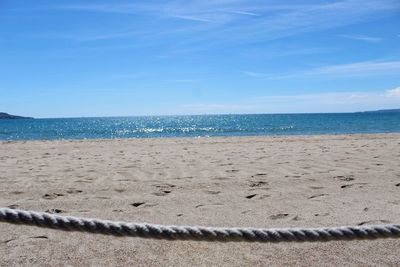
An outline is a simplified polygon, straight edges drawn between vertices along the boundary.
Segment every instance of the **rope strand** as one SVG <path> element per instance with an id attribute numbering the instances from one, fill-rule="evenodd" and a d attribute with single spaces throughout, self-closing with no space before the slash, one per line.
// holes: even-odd
<path id="1" fill-rule="evenodd" d="M 299 242 L 345 240 L 361 239 L 396 238 L 400 237 L 400 225 L 395 224 L 375 225 L 351 226 L 324 228 L 280 228 L 276 229 L 248 228 L 234 228 L 216 227 L 161 225 L 142 223 L 132 223 L 93 219 L 81 218 L 69 216 L 61 216 L 47 213 L 5 208 L 0 208 L 0 222 L 31 225 L 48 228 L 70 231 L 77 231 L 104 234 L 118 236 L 126 236 L 146 238 L 177 240 L 197 240 L 220 241 L 240 241 L 263 242 Z"/>

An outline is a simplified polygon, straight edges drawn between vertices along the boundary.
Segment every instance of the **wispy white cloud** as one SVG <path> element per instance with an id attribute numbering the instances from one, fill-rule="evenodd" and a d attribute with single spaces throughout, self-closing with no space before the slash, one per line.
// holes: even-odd
<path id="1" fill-rule="evenodd" d="M 396 88 L 390 89 L 386 91 L 386 96 L 389 97 L 400 98 L 400 87 L 398 87 Z"/>
<path id="2" fill-rule="evenodd" d="M 298 6 L 298 8 L 264 13 L 265 15 L 259 18 L 254 19 L 225 28 L 219 35 L 230 40 L 251 40 L 255 38 L 260 39 L 268 40 L 297 35 L 309 32 L 324 30 L 379 18 L 390 13 L 394 13 L 400 9 L 400 3 L 397 1 L 369 1 L 349 0 L 347 1 L 339 1 L 326 4 L 315 4 Z"/>
<path id="3" fill-rule="evenodd" d="M 364 35 L 338 35 L 339 37 L 348 38 L 346 39 L 351 39 L 359 41 L 369 42 L 374 43 L 380 42 L 384 39 L 377 37 L 370 36 Z"/>
<path id="4" fill-rule="evenodd" d="M 242 15 L 255 16 L 259 16 L 261 15 L 253 12 L 239 11 L 226 11 L 228 12 Z"/>
<path id="5" fill-rule="evenodd" d="M 205 114 L 220 113 L 297 113 L 320 112 L 350 112 L 382 109 L 391 108 L 400 108 L 400 88 L 368 92 L 363 92 L 357 91 L 351 92 L 330 92 L 310 94 L 278 95 L 261 96 L 249 99 L 245 99 L 240 103 L 202 103 L 190 104 L 181 106 L 183 113 L 197 114 L 200 113 Z"/>
<path id="6" fill-rule="evenodd" d="M 242 71 L 242 73 L 248 76 L 252 77 L 261 78 L 266 78 L 270 76 L 264 73 L 259 72 L 247 71 Z"/>
<path id="7" fill-rule="evenodd" d="M 84 42 L 87 41 L 94 41 L 107 40 L 119 38 L 136 36 L 139 35 L 144 34 L 144 32 L 135 30 L 133 31 L 126 31 L 116 32 L 108 34 L 85 34 L 69 36 L 64 36 L 69 39 L 70 38 L 75 40 Z"/>
<path id="8" fill-rule="evenodd" d="M 154 4 L 144 4 L 146 3 L 138 4 L 115 3 L 113 4 L 81 4 L 59 5 L 55 5 L 47 7 L 46 8 L 58 10 L 76 11 L 87 12 L 96 12 L 109 13 L 132 14 L 139 13 L 152 10 L 157 6 Z"/>
<path id="9" fill-rule="evenodd" d="M 207 22 L 214 23 L 215 21 L 211 18 L 208 16 L 204 16 L 186 15 L 171 15 L 170 17 L 181 19 L 194 21 L 203 22 Z"/>
<path id="10" fill-rule="evenodd" d="M 250 11 L 253 7 L 253 5 L 246 4 L 242 1 L 171 1 L 165 2 L 152 3 L 148 2 L 136 3 L 116 3 L 112 4 L 72 5 L 56 6 L 53 8 L 74 11 L 97 12 L 107 13 L 136 14 L 151 16 L 159 18 L 179 18 L 185 20 L 190 20 L 204 22 L 225 23 L 230 21 L 239 16 L 257 16 L 258 14 Z"/>
<path id="11" fill-rule="evenodd" d="M 361 74 L 359 75 L 374 74 L 400 74 L 400 61 L 365 61 L 361 62 L 346 64 L 336 65 L 321 67 L 311 71 L 311 73 L 318 74 L 327 74 L 354 75 Z"/>
<path id="12" fill-rule="evenodd" d="M 244 50 L 240 52 L 240 56 L 248 58 L 257 59 L 272 59 L 288 57 L 304 56 L 305 55 L 332 53 L 338 50 L 336 48 L 320 47 L 301 47 L 279 43 L 279 45 L 266 45 L 260 48 L 253 48 Z"/>
<path id="13" fill-rule="evenodd" d="M 358 91 L 350 92 L 331 92 L 310 94 L 284 95 L 258 97 L 256 101 L 254 101 L 259 103 L 254 106 L 262 106 L 269 107 L 269 110 L 281 112 L 348 112 L 379 109 L 392 108 L 400 108 L 400 92 L 399 88 L 382 91 L 362 92 Z"/>
<path id="14" fill-rule="evenodd" d="M 249 76 L 261 79 L 285 79 L 302 77 L 309 76 L 329 76 L 333 77 L 366 76 L 393 75 L 399 75 L 400 71 L 400 61 L 365 61 L 361 62 L 351 63 L 345 64 L 329 65 L 301 71 L 289 73 L 276 73 L 274 74 L 262 72 L 247 71 L 243 71 L 242 73 Z"/>
<path id="15" fill-rule="evenodd" d="M 326 93 L 306 94 L 290 95 L 277 95 L 260 97 L 257 99 L 261 102 L 291 102 L 295 101 L 308 102 L 320 102 L 326 104 L 337 104 L 339 103 L 344 104 L 346 103 L 350 104 L 362 101 L 374 102 L 378 96 L 378 98 L 387 98 L 387 94 L 384 92 L 331 92 L 333 93 L 328 92 Z"/>
<path id="16" fill-rule="evenodd" d="M 191 21 L 206 24 L 194 31 L 189 31 L 193 38 L 190 38 L 196 43 L 204 39 L 211 40 L 215 43 L 238 41 L 269 40 L 315 31 L 328 29 L 374 19 L 386 16 L 390 13 L 394 14 L 400 10 L 400 2 L 396 0 L 372 0 L 368 1 L 354 0 L 335 1 L 330 3 L 286 5 L 278 4 L 262 1 L 256 1 L 252 2 L 235 0 L 215 1 L 173 1 L 152 3 L 148 2 L 121 4 L 116 3 L 110 4 L 76 5 L 57 6 L 53 8 L 74 11 L 97 12 L 129 14 L 151 17 L 158 19 L 180 19 L 186 21 Z M 359 40 L 370 41 L 378 40 L 367 36 L 348 36 Z M 184 28 L 188 26 L 184 23 L 173 27 Z M 157 31 L 165 27 L 160 23 L 156 29 Z M 105 36 L 114 35 L 106 32 Z M 210 27 L 210 23 L 216 24 Z M 152 31 L 153 29 L 146 29 Z"/>

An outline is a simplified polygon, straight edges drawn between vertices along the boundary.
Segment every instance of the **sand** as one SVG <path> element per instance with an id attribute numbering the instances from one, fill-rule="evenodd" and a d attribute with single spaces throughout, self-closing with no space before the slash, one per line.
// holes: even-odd
<path id="1" fill-rule="evenodd" d="M 56 141 L 0 142 L 0 206 L 53 212 L 65 215 L 164 224 L 253 227 L 314 227 L 390 223 L 400 223 L 400 134 L 381 134 L 377 135 L 357 135 L 274 137 L 237 137 Z M 133 238 L 122 238 L 73 232 L 67 232 L 33 227 L 0 223 L 0 266 L 20 265 L 31 266 L 79 265 L 136 266 L 245 266 L 283 266 L 287 265 L 306 266 L 328 266 L 339 265 L 366 266 L 387 265 L 395 266 L 400 264 L 400 239 L 303 243 L 232 243 L 152 240 Z"/>

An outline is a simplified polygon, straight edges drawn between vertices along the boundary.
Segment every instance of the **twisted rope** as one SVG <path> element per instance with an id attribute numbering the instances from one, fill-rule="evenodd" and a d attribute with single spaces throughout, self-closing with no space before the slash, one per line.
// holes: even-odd
<path id="1" fill-rule="evenodd" d="M 104 220 L 80 218 L 69 216 L 62 216 L 39 212 L 5 208 L 0 208 L 0 222 L 32 225 L 49 228 L 71 231 L 78 231 L 105 234 L 119 236 L 126 236 L 147 238 L 168 239 L 174 240 L 179 239 L 204 240 L 215 241 L 241 241 L 264 242 L 284 242 L 293 241 L 297 242 L 312 241 L 348 240 L 359 239 L 393 238 L 400 237 L 400 225 L 393 224 L 379 225 L 352 226 L 325 228 L 292 228 L 284 229 L 233 228 L 190 226 L 170 226 L 141 223 L 137 223 L 119 222 Z"/>

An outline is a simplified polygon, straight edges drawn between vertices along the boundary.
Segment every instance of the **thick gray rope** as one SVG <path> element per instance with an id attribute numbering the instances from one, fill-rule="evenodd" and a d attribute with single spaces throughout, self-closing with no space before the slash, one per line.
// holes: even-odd
<path id="1" fill-rule="evenodd" d="M 80 218 L 69 216 L 62 216 L 39 212 L 5 208 L 0 208 L 0 222 L 5 222 L 19 224 L 24 224 L 70 231 L 78 231 L 105 234 L 119 236 L 127 236 L 147 238 L 166 239 L 183 239 L 217 241 L 241 241 L 264 242 L 283 242 L 294 241 L 298 242 L 313 241 L 348 240 L 359 239 L 375 239 L 377 238 L 400 237 L 400 225 L 392 224 L 337 227 L 327 228 L 292 228 L 284 229 L 236 228 L 208 227 L 194 226 L 170 226 L 140 223 L 117 222 L 104 220 Z"/>

